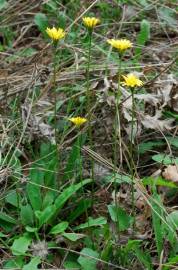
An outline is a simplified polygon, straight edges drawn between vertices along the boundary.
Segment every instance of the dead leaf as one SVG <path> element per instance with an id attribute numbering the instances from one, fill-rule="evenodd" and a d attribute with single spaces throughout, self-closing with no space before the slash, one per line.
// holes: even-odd
<path id="1" fill-rule="evenodd" d="M 144 127 L 149 129 L 160 130 L 170 130 L 174 127 L 173 126 L 174 119 L 166 119 L 162 120 L 160 119 L 162 116 L 162 111 L 158 110 L 157 110 L 155 115 L 153 116 L 143 114 L 143 115 L 140 114 L 141 121 Z"/>
<path id="2" fill-rule="evenodd" d="M 170 165 L 164 170 L 163 174 L 162 174 L 165 179 L 178 183 L 178 165 Z"/>

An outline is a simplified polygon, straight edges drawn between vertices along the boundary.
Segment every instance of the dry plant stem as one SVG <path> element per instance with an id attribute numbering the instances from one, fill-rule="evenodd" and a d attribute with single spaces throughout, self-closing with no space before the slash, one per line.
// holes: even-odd
<path id="1" fill-rule="evenodd" d="M 90 69 L 91 57 L 91 53 L 92 35 L 93 29 L 88 29 L 89 42 L 88 49 L 88 56 L 87 71 L 87 75 L 86 73 L 87 79 L 87 112 L 90 112 L 92 104 L 91 106 L 90 84 L 89 80 L 90 74 Z M 88 118 L 88 127 L 89 141 L 90 149 L 93 149 L 93 139 L 92 134 L 91 117 L 91 113 L 89 113 Z M 94 162 L 92 158 L 90 159 L 91 163 L 91 170 L 92 184 L 92 202 L 93 204 L 94 192 Z"/>
<path id="2" fill-rule="evenodd" d="M 134 184 L 135 170 L 136 170 L 134 162 L 134 149 L 133 145 L 134 135 L 134 122 L 135 110 L 134 93 L 134 88 L 131 88 L 132 103 L 131 126 L 131 130 L 130 147 L 130 161 L 131 179 L 131 190 L 132 208 L 132 215 L 134 219 L 133 224 L 133 232 L 134 234 L 135 226 L 135 207 L 134 190 Z"/>
<path id="3" fill-rule="evenodd" d="M 118 130 L 119 132 L 119 146 L 120 150 L 119 153 L 121 150 L 120 144 L 121 140 L 120 124 L 120 120 L 119 105 L 121 95 L 120 88 L 121 66 L 122 60 L 121 56 L 119 56 L 118 76 L 118 88 L 116 96 L 116 100 L 115 115 L 115 119 L 114 136 L 114 180 L 115 198 L 115 202 L 117 217 L 117 221 L 118 237 L 120 240 L 120 235 L 119 220 L 117 207 L 118 205 L 117 200 L 117 196 L 116 192 L 117 188 L 116 178 L 117 166 L 117 157 L 118 153 L 117 149 L 118 135 Z M 121 152 L 120 154 L 120 160 L 121 158 Z"/>

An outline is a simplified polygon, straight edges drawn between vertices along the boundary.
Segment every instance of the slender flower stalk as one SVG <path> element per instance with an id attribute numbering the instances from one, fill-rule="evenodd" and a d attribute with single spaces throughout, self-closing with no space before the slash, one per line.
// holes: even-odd
<path id="1" fill-rule="evenodd" d="M 79 132 L 77 138 L 77 146 L 76 144 L 77 150 L 77 159 L 79 162 L 79 164 L 77 164 L 77 168 L 75 169 L 79 170 L 79 176 L 81 184 L 82 192 L 83 190 L 83 194 L 85 197 L 84 191 L 83 184 L 82 186 L 83 178 L 83 171 L 82 156 L 81 152 L 82 144 L 82 134 L 80 132 L 82 124 L 83 125 L 89 120 L 83 117 L 78 116 L 76 117 L 67 118 L 69 119 L 67 120 L 74 124 L 76 128 Z M 85 206 L 85 212 L 87 220 L 88 220 L 88 213 L 86 205 Z M 85 201 L 84 199 L 84 203 L 85 205 Z"/>
<path id="2" fill-rule="evenodd" d="M 122 166 L 122 157 L 121 130 L 120 115 L 119 108 L 121 96 L 121 92 L 120 88 L 121 82 L 120 83 L 121 78 L 122 60 L 124 54 L 126 50 L 132 47 L 132 43 L 129 40 L 125 39 L 108 39 L 107 42 L 109 44 L 115 49 L 117 50 L 119 58 L 118 71 L 118 87 L 115 100 L 116 100 L 115 105 L 115 117 L 114 136 L 114 165 L 115 169 L 114 172 L 115 176 L 114 177 L 115 197 L 116 213 L 117 213 L 118 213 L 117 208 L 118 205 L 116 193 L 117 185 L 116 181 L 117 163 L 117 152 L 118 154 L 117 147 L 118 140 L 119 142 L 120 162 L 120 166 Z M 120 239 L 120 237 L 119 219 L 118 214 L 117 214 L 117 219 L 118 235 Z"/>
<path id="3" fill-rule="evenodd" d="M 123 75 L 124 82 L 122 82 L 123 85 L 130 88 L 131 92 L 132 104 L 131 123 L 131 127 L 130 146 L 130 167 L 132 183 L 131 189 L 132 203 L 132 215 L 134 219 L 133 226 L 133 232 L 134 234 L 135 226 L 135 207 L 134 188 L 134 179 L 136 171 L 134 161 L 134 143 L 133 145 L 134 139 L 134 127 L 135 109 L 135 100 L 134 98 L 135 88 L 143 85 L 143 82 L 136 76 L 132 73 L 131 73 L 126 76 Z"/>
<path id="4" fill-rule="evenodd" d="M 87 104 L 88 120 L 88 124 L 89 142 L 90 148 L 92 151 L 93 147 L 92 126 L 91 123 L 91 103 L 90 84 L 90 80 L 89 82 L 90 76 L 90 72 L 91 56 L 92 38 L 93 30 L 96 25 L 100 23 L 100 21 L 98 18 L 92 17 L 84 17 L 83 19 L 83 23 L 87 29 L 88 31 L 88 39 L 89 37 L 88 46 L 88 55 L 87 64 L 86 77 L 87 85 L 86 94 Z M 94 162 L 92 158 L 91 159 L 91 177 L 93 181 L 92 184 L 92 198 L 95 197 L 94 196 Z M 93 198 L 92 201 L 92 202 L 94 201 Z"/>
<path id="5" fill-rule="evenodd" d="M 56 85 L 56 75 L 57 71 L 56 66 L 57 46 L 59 41 L 64 38 L 66 34 L 64 30 L 61 28 L 57 28 L 53 26 L 52 28 L 47 27 L 46 32 L 49 37 L 52 41 L 53 51 L 53 80 L 52 80 L 54 92 L 54 100 L 55 98 L 54 105 L 54 119 L 55 133 L 55 137 L 56 149 L 57 147 L 57 106 L 57 102 Z"/>

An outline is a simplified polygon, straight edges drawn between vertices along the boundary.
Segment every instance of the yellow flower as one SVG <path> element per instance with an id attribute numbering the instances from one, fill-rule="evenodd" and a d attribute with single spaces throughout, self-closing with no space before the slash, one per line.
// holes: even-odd
<path id="1" fill-rule="evenodd" d="M 87 28 L 94 28 L 98 23 L 99 25 L 100 21 L 98 18 L 92 17 L 85 17 L 82 19 L 84 24 Z"/>
<path id="2" fill-rule="evenodd" d="M 143 84 L 143 82 L 139 79 L 132 73 L 131 73 L 126 76 L 123 75 L 123 77 L 125 81 L 126 82 L 121 83 L 124 85 L 129 87 L 133 87 L 132 88 L 136 86 L 142 86 Z"/>
<path id="3" fill-rule="evenodd" d="M 86 118 L 78 117 L 74 117 L 67 119 L 72 122 L 74 124 L 79 127 L 80 126 L 86 122 L 87 122 L 87 119 Z"/>
<path id="4" fill-rule="evenodd" d="M 121 52 L 126 51 L 124 50 L 128 49 L 132 47 L 132 44 L 129 40 L 125 39 L 117 39 L 119 40 L 115 39 L 108 39 L 107 41 L 111 46 L 115 48 Z"/>
<path id="5" fill-rule="evenodd" d="M 58 29 L 54 27 L 52 28 L 48 28 L 47 27 L 46 32 L 50 38 L 54 41 L 57 41 L 65 37 L 66 33 L 65 32 L 62 28 L 58 28 Z"/>

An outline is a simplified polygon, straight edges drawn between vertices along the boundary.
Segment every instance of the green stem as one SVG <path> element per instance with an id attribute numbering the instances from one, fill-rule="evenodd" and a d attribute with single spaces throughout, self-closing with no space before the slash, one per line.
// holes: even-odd
<path id="1" fill-rule="evenodd" d="M 55 137 L 56 149 L 57 147 L 57 101 L 56 86 L 56 71 L 57 73 L 56 66 L 56 50 L 57 50 L 55 45 L 54 44 L 53 57 L 53 79 L 52 84 L 53 82 L 54 96 L 54 119 L 55 133 Z"/>
<path id="2" fill-rule="evenodd" d="M 135 206 L 134 189 L 134 179 L 135 173 L 134 156 L 134 149 L 133 145 L 134 135 L 134 114 L 135 110 L 134 93 L 134 89 L 131 89 L 132 106 L 131 123 L 131 130 L 130 147 L 130 156 L 131 162 L 130 160 L 131 177 L 132 182 L 131 186 L 131 190 L 132 206 L 132 215 L 134 219 L 133 226 L 133 232 L 134 234 L 135 226 Z"/>
<path id="3" fill-rule="evenodd" d="M 119 219 L 117 207 L 118 207 L 117 198 L 117 192 L 116 194 L 117 187 L 116 178 L 117 178 L 116 174 L 117 170 L 117 159 L 118 153 L 117 149 L 118 135 L 118 129 L 119 131 L 119 145 L 120 147 L 121 138 L 120 121 L 119 105 L 121 94 L 120 87 L 121 69 L 122 59 L 123 58 L 119 57 L 118 75 L 118 88 L 116 96 L 115 116 L 114 136 L 114 180 L 115 198 L 115 202 L 117 217 L 117 222 L 118 236 L 120 240 L 120 232 Z M 120 153 L 120 157 L 121 159 L 121 155 Z"/>
<path id="4" fill-rule="evenodd" d="M 89 143 L 91 151 L 93 148 L 93 144 L 92 129 L 91 120 L 92 116 L 90 111 L 91 109 L 91 102 L 90 85 L 90 81 L 89 83 L 90 75 L 90 70 L 91 58 L 91 54 L 92 36 L 92 29 L 88 30 L 89 37 L 88 54 L 88 59 L 86 75 L 87 83 L 87 103 L 88 121 L 88 125 Z M 92 184 L 92 195 L 91 193 L 92 199 L 92 204 L 94 200 L 94 162 L 92 158 L 90 159 L 91 163 L 91 177 L 93 181 Z"/>

